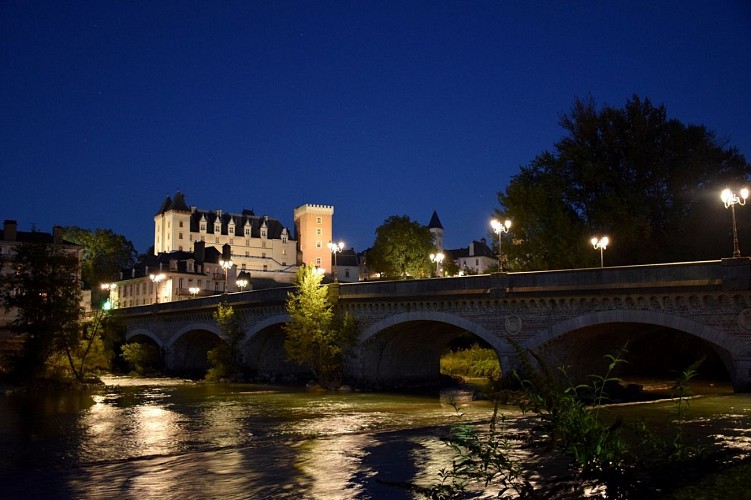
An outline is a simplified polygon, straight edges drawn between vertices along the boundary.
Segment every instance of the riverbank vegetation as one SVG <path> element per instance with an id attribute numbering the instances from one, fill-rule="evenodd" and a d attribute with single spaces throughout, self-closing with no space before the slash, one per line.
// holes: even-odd
<path id="1" fill-rule="evenodd" d="M 442 470 L 435 485 L 429 488 L 409 488 L 429 498 L 465 498 L 478 494 L 517 498 L 718 498 L 697 493 L 702 485 L 723 484 L 723 495 L 745 494 L 745 484 L 737 478 L 750 464 L 738 464 L 737 450 L 703 445 L 689 437 L 684 425 L 690 421 L 690 383 L 697 373 L 697 364 L 680 373 L 673 387 L 673 412 L 663 426 L 641 422 L 626 422 L 608 407 L 608 388 L 621 381 L 615 375 L 620 365 L 626 362 L 626 348 L 605 357 L 606 366 L 602 375 L 590 375 L 587 383 L 573 383 L 563 368 L 552 369 L 532 354 L 519 352 L 524 368 L 514 376 L 521 390 L 519 404 L 526 417 L 509 422 L 499 410 L 499 394 L 488 426 L 470 425 L 459 420 L 446 442 L 455 452 L 451 467 Z"/>

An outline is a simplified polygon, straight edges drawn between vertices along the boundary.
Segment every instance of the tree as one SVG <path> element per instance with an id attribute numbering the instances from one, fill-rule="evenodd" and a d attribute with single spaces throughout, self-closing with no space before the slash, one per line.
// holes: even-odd
<path id="1" fill-rule="evenodd" d="M 78 276 L 79 262 L 77 250 L 58 245 L 42 243 L 24 243 L 16 246 L 12 261 L 12 271 L 0 276 L 0 297 L 7 310 L 15 310 L 16 317 L 11 324 L 11 331 L 25 336 L 23 351 L 16 365 L 16 374 L 26 381 L 42 376 L 48 359 L 54 353 L 65 353 L 77 378 L 82 378 L 83 374 L 76 369 L 73 354 L 81 338 L 81 290 Z"/>
<path id="2" fill-rule="evenodd" d="M 555 144 L 553 152 L 543 152 L 511 179 L 505 191 L 499 193 L 500 208 L 495 215 L 514 218 L 513 244 L 503 247 L 513 269 L 541 269 L 579 267 L 598 264 L 599 254 L 587 243 L 592 236 L 608 235 L 612 244 L 606 249 L 606 262 L 611 265 L 641 264 L 685 260 L 712 259 L 730 255 L 731 225 L 718 195 L 725 186 L 741 186 L 751 173 L 751 167 L 737 150 L 720 143 L 704 126 L 686 125 L 668 117 L 664 106 L 655 106 L 648 100 L 634 96 L 621 108 L 605 106 L 598 110 L 592 99 L 577 100 L 560 122 L 567 134 Z"/>
<path id="3" fill-rule="evenodd" d="M 336 310 L 328 299 L 329 287 L 322 285 L 322 275 L 314 267 L 303 265 L 297 271 L 295 283 L 295 291 L 289 293 L 286 305 L 290 318 L 284 328 L 286 335 L 284 346 L 289 358 L 294 362 L 309 367 L 320 384 L 329 387 L 339 386 L 343 379 L 343 362 L 348 349 L 355 343 L 357 335 L 357 325 L 353 316 L 348 313 L 342 314 Z"/>
<path id="4" fill-rule="evenodd" d="M 132 243 L 123 236 L 119 235 L 108 229 L 97 229 L 93 230 L 85 229 L 74 226 L 64 227 L 64 238 L 68 241 L 80 245 L 82 249 L 81 276 L 84 288 L 92 290 L 92 304 L 100 304 L 104 298 L 99 287 L 101 283 L 114 281 L 118 278 L 120 269 L 132 267 L 137 257 L 137 253 Z"/>
<path id="5" fill-rule="evenodd" d="M 217 306 L 217 310 L 212 314 L 219 327 L 227 335 L 227 342 L 222 342 L 208 353 L 210 368 L 206 378 L 210 380 L 218 380 L 222 378 L 230 378 L 236 375 L 238 364 L 238 345 L 242 335 L 241 326 L 237 315 L 233 307 L 226 303 L 221 303 Z"/>
<path id="6" fill-rule="evenodd" d="M 382 277 L 393 279 L 404 279 L 408 277 L 418 278 L 431 276 L 434 265 L 430 260 L 429 256 L 436 251 L 433 236 L 428 227 L 411 220 L 408 216 L 391 216 L 385 220 L 383 224 L 376 229 L 376 237 L 374 245 L 367 253 L 367 265 L 370 272 L 380 273 Z"/>

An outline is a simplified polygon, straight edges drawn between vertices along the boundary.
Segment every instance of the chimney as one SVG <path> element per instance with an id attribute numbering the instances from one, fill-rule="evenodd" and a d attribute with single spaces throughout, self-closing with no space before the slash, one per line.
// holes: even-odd
<path id="1" fill-rule="evenodd" d="M 4 220 L 4 241 L 16 241 L 17 237 L 17 222 L 14 220 Z"/>
<path id="2" fill-rule="evenodd" d="M 62 244 L 63 242 L 63 228 L 60 226 L 54 226 L 53 229 L 53 243 L 56 244 Z"/>
<path id="3" fill-rule="evenodd" d="M 196 241 L 194 244 L 194 256 L 196 261 L 201 263 L 205 261 L 205 241 Z"/>

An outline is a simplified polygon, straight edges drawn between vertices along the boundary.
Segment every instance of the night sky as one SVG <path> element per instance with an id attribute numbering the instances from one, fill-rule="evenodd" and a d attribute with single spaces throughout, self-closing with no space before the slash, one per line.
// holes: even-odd
<path id="1" fill-rule="evenodd" d="M 334 236 L 360 251 L 372 245 L 376 228 L 390 215 L 406 215 L 426 225 L 435 209 L 444 225 L 446 248 L 464 247 L 487 234 L 497 195 L 521 166 L 552 146 L 564 134 L 558 123 L 575 98 L 591 96 L 597 103 L 621 107 L 633 93 L 666 106 L 669 117 L 704 126 L 751 158 L 751 1 L 734 1 L 392 1 L 74 1 L 3 0 L 0 9 L 0 218 L 18 220 L 20 230 L 51 231 L 53 225 L 108 228 L 127 237 L 143 253 L 153 242 L 153 217 L 166 195 L 183 191 L 190 206 L 236 212 L 247 209 L 274 217 L 291 228 L 293 208 L 306 203 L 335 205 Z"/>

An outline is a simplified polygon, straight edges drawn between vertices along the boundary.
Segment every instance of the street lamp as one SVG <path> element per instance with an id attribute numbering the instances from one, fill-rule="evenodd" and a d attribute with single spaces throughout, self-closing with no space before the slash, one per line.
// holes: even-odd
<path id="1" fill-rule="evenodd" d="M 430 261 L 436 264 L 436 276 L 442 276 L 439 272 L 439 267 L 440 265 L 443 261 L 445 257 L 444 253 L 439 252 L 435 254 L 430 254 Z"/>
<path id="2" fill-rule="evenodd" d="M 151 281 L 155 284 L 155 303 L 158 303 L 158 293 L 159 283 L 165 279 L 166 278 L 165 274 L 161 273 L 157 274 L 151 274 L 150 277 Z"/>
<path id="3" fill-rule="evenodd" d="M 223 293 L 227 293 L 227 289 L 228 271 L 233 265 L 233 261 L 230 259 L 226 260 L 220 259 L 219 262 L 220 266 L 223 268 L 225 276 L 224 275 L 224 280 Z"/>
<path id="4" fill-rule="evenodd" d="M 503 270 L 502 242 L 502 234 L 508 233 L 512 223 L 508 218 L 502 223 L 496 219 L 491 220 L 491 226 L 494 232 L 498 235 L 499 243 L 499 251 L 498 255 L 499 265 L 499 271 Z"/>
<path id="5" fill-rule="evenodd" d="M 735 209 L 736 204 L 744 206 L 749 195 L 749 190 L 746 188 L 741 188 L 739 195 L 727 188 L 721 192 L 721 198 L 726 208 L 731 208 L 733 231 L 733 244 L 734 248 L 733 253 L 733 258 L 738 258 L 741 256 L 739 246 L 737 232 Z"/>
<path id="6" fill-rule="evenodd" d="M 327 245 L 329 249 L 333 255 L 333 268 L 334 282 L 339 281 L 336 272 L 336 254 L 342 251 L 344 243 L 340 241 L 339 243 L 335 243 L 329 242 Z"/>
<path id="7" fill-rule="evenodd" d="M 604 267 L 604 259 L 603 252 L 606 248 L 609 242 L 609 237 L 605 236 L 601 238 L 593 237 L 591 240 L 594 249 L 600 249 L 601 264 L 601 268 Z"/>
<path id="8" fill-rule="evenodd" d="M 199 293 L 200 289 L 199 287 L 189 287 L 189 293 L 193 296 L 191 297 L 196 298 L 197 294 Z"/>
<path id="9" fill-rule="evenodd" d="M 101 290 L 108 290 L 108 297 L 107 301 L 103 304 L 103 309 L 109 310 L 114 308 L 114 302 L 112 299 L 112 291 L 117 288 L 117 283 L 101 283 Z"/>
<path id="10" fill-rule="evenodd" d="M 250 275 L 249 273 L 245 271 L 241 271 L 238 276 L 237 280 L 236 281 L 236 285 L 240 288 L 240 292 L 242 292 L 244 287 L 248 286 L 250 282 Z"/>

